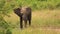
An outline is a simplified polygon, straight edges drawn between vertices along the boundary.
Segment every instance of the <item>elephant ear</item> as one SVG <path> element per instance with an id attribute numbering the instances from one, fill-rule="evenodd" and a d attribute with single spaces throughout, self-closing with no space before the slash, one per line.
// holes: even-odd
<path id="1" fill-rule="evenodd" d="M 14 13 L 18 15 L 19 17 L 21 15 L 20 11 L 21 13 L 21 9 L 20 8 L 16 8 L 15 10 L 14 8 Z"/>
<path id="2" fill-rule="evenodd" d="M 15 14 L 20 13 L 20 8 L 16 8 L 18 9 L 14 9 L 14 13 L 17 13 Z"/>

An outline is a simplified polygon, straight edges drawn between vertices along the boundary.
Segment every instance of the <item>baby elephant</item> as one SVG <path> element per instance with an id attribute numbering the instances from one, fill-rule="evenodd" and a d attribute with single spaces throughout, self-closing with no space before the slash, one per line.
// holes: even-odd
<path id="1" fill-rule="evenodd" d="M 31 24 L 31 11 L 32 11 L 30 7 L 21 7 L 23 8 L 18 8 L 14 9 L 14 13 L 18 15 L 20 18 L 20 27 L 22 30 L 23 26 L 23 20 L 25 24 L 25 27 L 27 27 L 27 21 L 29 21 L 29 27 Z"/>

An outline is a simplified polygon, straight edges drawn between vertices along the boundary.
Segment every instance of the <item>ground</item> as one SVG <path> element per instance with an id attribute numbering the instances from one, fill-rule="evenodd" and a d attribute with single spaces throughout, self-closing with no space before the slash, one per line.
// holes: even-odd
<path id="1" fill-rule="evenodd" d="M 10 13 L 11 17 L 5 17 L 5 20 L 10 23 L 14 26 L 16 27 L 11 30 L 12 32 L 12 34 L 60 34 L 60 10 L 40 10 L 36 11 L 38 10 L 32 12 L 32 24 L 29 28 L 29 25 L 27 28 L 23 28 L 22 31 L 19 26 L 19 18 L 15 13 L 14 15 L 13 11 L 11 15 Z"/>

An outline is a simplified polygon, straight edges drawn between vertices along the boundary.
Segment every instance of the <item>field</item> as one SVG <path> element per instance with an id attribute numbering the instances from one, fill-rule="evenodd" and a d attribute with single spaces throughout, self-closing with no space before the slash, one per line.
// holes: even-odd
<path id="1" fill-rule="evenodd" d="M 19 26 L 19 17 L 15 14 L 13 12 L 9 15 L 12 15 L 9 17 L 5 17 L 5 20 L 9 23 L 13 25 L 11 26 L 15 28 L 11 29 L 12 33 L 13 34 L 60 34 L 60 10 L 37 10 L 39 11 L 36 10 L 32 12 L 32 24 L 29 28 L 29 25 L 27 28 L 23 28 L 22 31 Z"/>
<path id="2" fill-rule="evenodd" d="M 0 34 L 60 34 L 60 0 L 0 0 Z M 19 24 L 20 20 L 19 22 L 20 18 L 15 14 L 14 14 L 13 10 L 16 8 L 21 7 L 26 7 L 24 6 L 29 7 L 32 9 L 32 22 L 31 20 L 32 23 L 30 27 L 29 26 L 28 24 L 27 27 L 28 28 L 23 28 L 21 31 L 20 27 L 20 22 Z M 23 22 L 23 24 L 24 24 L 24 23 Z"/>

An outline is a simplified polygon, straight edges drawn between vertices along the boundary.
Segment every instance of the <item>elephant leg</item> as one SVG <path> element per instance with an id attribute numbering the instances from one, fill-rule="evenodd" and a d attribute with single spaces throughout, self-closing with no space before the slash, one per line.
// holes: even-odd
<path id="1" fill-rule="evenodd" d="M 25 27 L 27 27 L 27 15 L 25 14 L 22 16 L 25 24 Z"/>
<path id="2" fill-rule="evenodd" d="M 29 19 L 29 27 L 31 24 L 31 19 Z"/>
<path id="3" fill-rule="evenodd" d="M 25 24 L 25 27 L 27 27 L 27 20 L 24 20 Z"/>
<path id="4" fill-rule="evenodd" d="M 31 16 L 28 16 L 29 26 L 31 25 Z"/>
<path id="5" fill-rule="evenodd" d="M 31 20 L 29 20 L 29 27 L 31 24 Z"/>
<path id="6" fill-rule="evenodd" d="M 20 18 L 20 27 L 22 30 L 23 26 L 23 21 L 21 16 Z"/>

